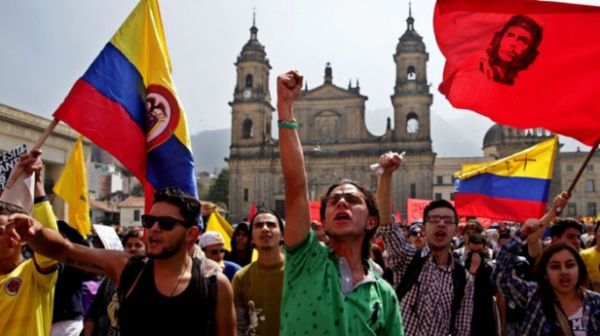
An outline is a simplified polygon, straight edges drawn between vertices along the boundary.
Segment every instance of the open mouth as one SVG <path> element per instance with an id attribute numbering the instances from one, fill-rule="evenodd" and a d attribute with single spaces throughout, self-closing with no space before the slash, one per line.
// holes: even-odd
<path id="1" fill-rule="evenodd" d="M 570 277 L 561 277 L 559 281 L 560 285 L 564 287 L 569 287 L 571 285 L 571 281 Z"/>
<path id="2" fill-rule="evenodd" d="M 334 220 L 347 220 L 351 219 L 350 215 L 348 213 L 344 212 L 340 212 L 335 215 Z"/>
<path id="3" fill-rule="evenodd" d="M 155 237 L 148 237 L 148 239 L 147 240 L 149 245 L 155 245 L 160 243 L 160 239 L 159 239 Z"/>
<path id="4" fill-rule="evenodd" d="M 445 231 L 441 230 L 439 230 L 435 232 L 434 236 L 438 239 L 442 239 L 446 238 L 447 235 Z"/>

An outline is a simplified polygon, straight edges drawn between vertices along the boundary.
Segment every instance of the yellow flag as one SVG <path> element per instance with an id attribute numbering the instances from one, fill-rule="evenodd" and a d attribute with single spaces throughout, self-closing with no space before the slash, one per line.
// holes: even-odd
<path id="1" fill-rule="evenodd" d="M 512 155 L 493 161 L 471 164 L 463 164 L 460 172 L 455 172 L 452 176 L 464 180 L 484 174 L 492 174 L 505 177 L 517 177 L 547 179 L 551 179 L 553 170 L 555 156 L 558 149 L 558 137 L 554 136 L 553 138 L 546 140 Z"/>
<path id="2" fill-rule="evenodd" d="M 68 204 L 69 219 L 68 224 L 79 232 L 83 237 L 87 237 L 91 231 L 91 226 L 89 214 L 88 192 L 86 176 L 87 177 L 85 166 L 81 135 L 76 142 L 73 150 L 64 168 L 60 177 L 52 190 Z"/>
<path id="3" fill-rule="evenodd" d="M 231 251 L 231 240 L 234 230 L 230 223 L 224 218 L 221 215 L 216 209 L 211 214 L 208 219 L 205 231 L 212 231 L 220 233 L 223 237 L 224 241 L 224 248 L 229 251 Z"/>

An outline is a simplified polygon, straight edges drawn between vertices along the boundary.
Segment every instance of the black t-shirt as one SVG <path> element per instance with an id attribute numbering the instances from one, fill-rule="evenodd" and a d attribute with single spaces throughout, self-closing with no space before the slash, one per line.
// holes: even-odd
<path id="1" fill-rule="evenodd" d="M 481 335 L 496 335 L 496 321 L 493 306 L 493 297 L 496 292 L 496 288 L 491 279 L 492 267 L 488 265 L 486 261 L 483 261 L 482 265 L 478 269 L 475 277 L 474 290 L 474 301 L 471 332 L 472 336 Z"/>
<path id="2" fill-rule="evenodd" d="M 208 278 L 202 277 L 200 269 L 201 261 L 194 258 L 192 272 L 192 277 L 186 289 L 178 295 L 171 297 L 167 297 L 161 294 L 155 286 L 153 268 L 153 263 L 151 259 L 143 266 L 142 273 L 132 292 L 126 298 L 122 297 L 126 294 L 125 287 L 129 288 L 139 273 L 131 270 L 136 268 L 140 270 L 140 259 L 132 258 L 122 276 L 121 283 L 123 290 L 120 290 L 121 299 L 118 314 L 121 335 L 209 335 L 214 325 L 214 321 L 216 290 L 215 276 Z"/>

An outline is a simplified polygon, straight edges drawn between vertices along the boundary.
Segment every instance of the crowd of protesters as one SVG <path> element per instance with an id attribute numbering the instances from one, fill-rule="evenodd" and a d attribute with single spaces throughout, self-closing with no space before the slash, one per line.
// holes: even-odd
<path id="1" fill-rule="evenodd" d="M 321 200 L 320 221 L 311 220 L 303 152 L 292 107 L 302 87 L 302 76 L 294 70 L 279 76 L 277 85 L 280 153 L 285 189 L 285 221 L 275 210 L 259 209 L 253 217 L 235 225 L 229 251 L 221 233 L 199 230 L 199 218 L 210 215 L 202 210 L 198 200 L 173 187 L 157 191 L 150 211 L 142 217 L 142 228 L 123 233 L 122 240 L 125 251 L 108 250 L 87 241 L 65 223 L 59 223 L 53 215 L 40 178 L 41 163 L 39 150 L 25 155 L 19 164 L 27 173 L 35 176 L 35 205 L 31 216 L 17 205 L 0 201 L 0 335 L 408 335 L 412 336 L 481 335 L 600 335 L 600 226 L 600 221 L 584 225 L 576 219 L 557 217 L 571 196 L 565 191 L 554 198 L 546 214 L 521 223 L 498 222 L 485 229 L 475 218 L 459 223 L 459 215 L 450 201 L 434 200 L 424 209 L 421 222 L 405 223 L 391 215 L 391 182 L 403 161 L 398 153 L 383 153 L 378 160 L 382 170 L 375 193 L 347 179 L 331 186 Z"/>

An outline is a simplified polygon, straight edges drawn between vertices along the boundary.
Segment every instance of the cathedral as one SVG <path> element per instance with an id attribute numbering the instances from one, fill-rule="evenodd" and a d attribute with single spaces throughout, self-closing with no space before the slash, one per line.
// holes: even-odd
<path id="1" fill-rule="evenodd" d="M 407 159 L 393 179 L 393 209 L 406 213 L 407 198 L 428 199 L 454 199 L 452 172 L 460 170 L 461 164 L 489 161 L 517 152 L 553 135 L 546 131 L 537 129 L 524 131 L 496 124 L 487 131 L 483 143 L 483 157 L 437 158 L 432 149 L 430 110 L 433 98 L 427 78 L 427 62 L 429 56 L 422 38 L 414 28 L 414 18 L 408 14 L 406 30 L 399 39 L 394 56 L 396 67 L 396 78 L 391 101 L 393 108 L 393 121 L 388 118 L 385 134 L 378 136 L 369 133 L 365 123 L 365 103 L 368 97 L 362 94 L 358 82 L 345 88 L 334 84 L 332 66 L 327 62 L 322 84 L 314 88 L 305 87 L 295 104 L 295 113 L 299 126 L 298 131 L 304 152 L 310 201 L 318 201 L 324 194 L 328 186 L 344 178 L 351 179 L 375 192 L 378 178 L 369 167 L 378 160 L 379 155 L 387 151 L 406 152 Z M 237 74 L 233 100 L 229 103 L 232 117 L 229 163 L 229 217 L 235 220 L 245 218 L 253 205 L 274 209 L 284 216 L 284 194 L 277 139 L 273 139 L 271 125 L 275 110 L 269 89 L 270 65 L 264 46 L 258 40 L 258 29 L 254 23 L 250 30 L 250 38 L 243 47 L 235 63 Z M 566 171 L 584 160 L 585 153 L 569 155 L 561 153 L 557 159 L 549 199 L 568 186 L 569 179 L 562 178 L 561 157 L 565 157 Z M 569 207 L 569 215 L 596 213 L 596 204 L 588 201 L 590 193 L 574 197 Z M 584 187 L 598 197 L 593 178 L 590 186 L 587 178 Z M 591 165 L 593 177 L 600 178 Z M 596 162 L 596 171 L 600 170 L 600 162 Z"/>
<path id="2" fill-rule="evenodd" d="M 430 133 L 430 107 L 432 102 L 426 69 L 428 54 L 421 36 L 414 30 L 414 18 L 408 17 L 406 31 L 399 40 L 394 57 L 396 65 L 396 81 L 391 101 L 394 108 L 394 124 L 389 121 L 385 133 L 381 136 L 375 136 L 368 131 L 365 122 L 365 103 L 368 98 L 360 92 L 359 85 L 343 88 L 334 84 L 332 66 L 326 65 L 322 84 L 312 89 L 305 87 L 295 105 L 295 114 L 299 124 L 298 131 L 304 150 L 310 200 L 319 200 L 329 185 L 347 177 L 375 191 L 378 176 L 368 168 L 378 160 L 379 155 L 387 151 L 405 152 L 409 159 L 402 166 L 401 178 L 395 178 L 393 182 L 394 207 L 402 211 L 408 197 L 430 199 L 432 195 L 433 167 L 435 159 Z M 232 111 L 232 135 L 229 160 L 230 173 L 229 196 L 231 216 L 245 216 L 253 203 L 284 213 L 284 195 L 277 140 L 272 137 L 271 123 L 274 110 L 269 89 L 270 64 L 263 46 L 257 38 L 258 30 L 254 24 L 250 30 L 250 38 L 243 48 L 236 61 L 237 79 L 233 100 L 230 104 Z"/>

